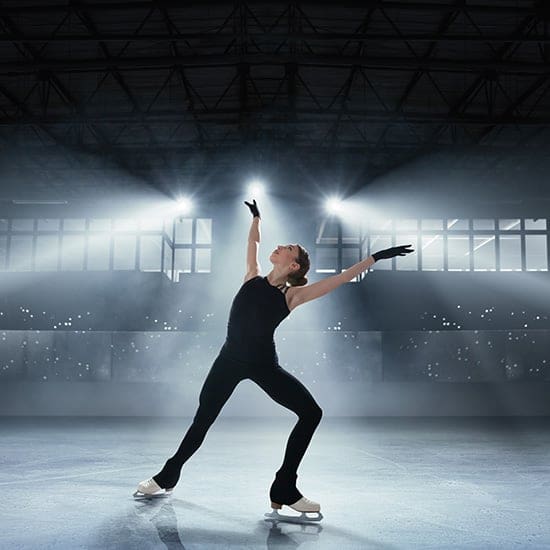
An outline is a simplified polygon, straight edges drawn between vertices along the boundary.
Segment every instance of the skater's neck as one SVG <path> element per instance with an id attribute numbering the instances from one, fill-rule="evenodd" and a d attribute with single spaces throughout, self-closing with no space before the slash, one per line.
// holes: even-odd
<path id="1" fill-rule="evenodd" d="M 274 267 L 271 272 L 266 277 L 269 283 L 273 286 L 282 286 L 280 285 L 286 286 L 287 278 L 287 274 L 288 276 L 287 270 L 280 270 Z"/>

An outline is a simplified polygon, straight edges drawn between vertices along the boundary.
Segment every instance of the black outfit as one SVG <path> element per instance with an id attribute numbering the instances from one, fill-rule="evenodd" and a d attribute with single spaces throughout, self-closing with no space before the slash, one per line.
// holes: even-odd
<path id="1" fill-rule="evenodd" d="M 152 478 L 162 488 L 173 488 L 179 479 L 182 466 L 202 444 L 208 430 L 240 381 L 250 379 L 260 386 L 273 400 L 296 413 L 299 418 L 288 439 L 284 460 L 270 491 L 271 500 L 280 504 L 292 504 L 302 497 L 296 487 L 297 470 L 322 415 L 322 410 L 302 383 L 279 365 L 273 337 L 275 328 L 290 314 L 285 297 L 288 286 L 280 289 L 270 284 L 266 277 L 256 276 L 245 282 L 236 295 L 231 306 L 226 340 L 208 374 L 200 393 L 199 406 L 193 421 L 177 451 L 166 463 L 162 470 Z"/>

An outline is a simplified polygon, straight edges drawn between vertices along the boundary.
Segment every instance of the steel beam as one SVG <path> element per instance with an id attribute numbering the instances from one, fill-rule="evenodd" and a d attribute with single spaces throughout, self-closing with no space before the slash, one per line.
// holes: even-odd
<path id="1" fill-rule="evenodd" d="M 354 66 L 371 69 L 398 71 L 401 70 L 434 71 L 461 73 L 475 73 L 495 72 L 509 74 L 529 74 L 533 75 L 550 74 L 550 66 L 544 62 L 497 60 L 493 59 L 477 60 L 461 60 L 451 59 L 392 57 L 361 55 L 340 56 L 336 55 L 315 55 L 302 53 L 294 55 L 282 53 L 281 54 L 207 55 L 132 57 L 120 57 L 69 59 L 37 59 L 30 61 L 15 60 L 0 63 L 0 74 L 6 75 L 31 74 L 40 71 L 63 72 L 72 73 L 105 71 L 112 67 L 121 70 L 132 70 L 170 68 L 176 65 L 180 65 L 188 69 L 197 68 L 237 66 L 242 63 L 252 66 L 270 65 L 279 66 L 291 63 L 303 66 L 326 68 L 339 68 L 348 69 Z"/>

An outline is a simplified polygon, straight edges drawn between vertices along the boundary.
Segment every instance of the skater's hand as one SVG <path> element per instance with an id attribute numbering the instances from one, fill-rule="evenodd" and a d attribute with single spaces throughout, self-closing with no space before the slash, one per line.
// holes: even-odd
<path id="1" fill-rule="evenodd" d="M 409 253 L 414 252 L 413 248 L 412 250 L 406 250 L 413 245 L 402 245 L 379 251 L 371 255 L 377 261 L 381 259 L 387 259 L 392 258 L 396 256 L 404 256 Z"/>
<path id="2" fill-rule="evenodd" d="M 253 204 L 251 204 L 245 201 L 243 202 L 250 208 L 251 214 L 252 212 L 253 217 L 259 217 L 260 219 L 260 214 L 258 209 L 257 206 L 255 198 L 253 201 Z"/>

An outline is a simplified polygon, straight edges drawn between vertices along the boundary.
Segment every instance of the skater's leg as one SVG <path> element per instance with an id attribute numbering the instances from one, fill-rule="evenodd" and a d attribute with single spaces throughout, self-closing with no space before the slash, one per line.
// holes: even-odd
<path id="1" fill-rule="evenodd" d="M 277 479 L 281 488 L 286 488 L 283 492 L 287 496 L 283 497 L 290 502 L 297 500 L 302 496 L 297 490 L 295 485 L 297 476 L 297 470 L 322 416 L 322 410 L 304 385 L 290 373 L 278 366 L 273 368 L 265 369 L 251 377 L 268 395 L 278 403 L 291 410 L 298 415 L 298 420 L 289 437 L 287 444 L 283 463 L 277 474 Z"/>
<path id="2" fill-rule="evenodd" d="M 199 398 L 199 406 L 192 423 L 180 444 L 178 450 L 166 463 L 162 470 L 152 478 L 160 487 L 167 488 L 173 487 L 179 479 L 181 469 L 184 463 L 193 455 L 203 442 L 208 431 L 237 385 L 244 377 L 242 370 L 237 364 L 218 356 L 211 368 L 201 390 Z"/>

